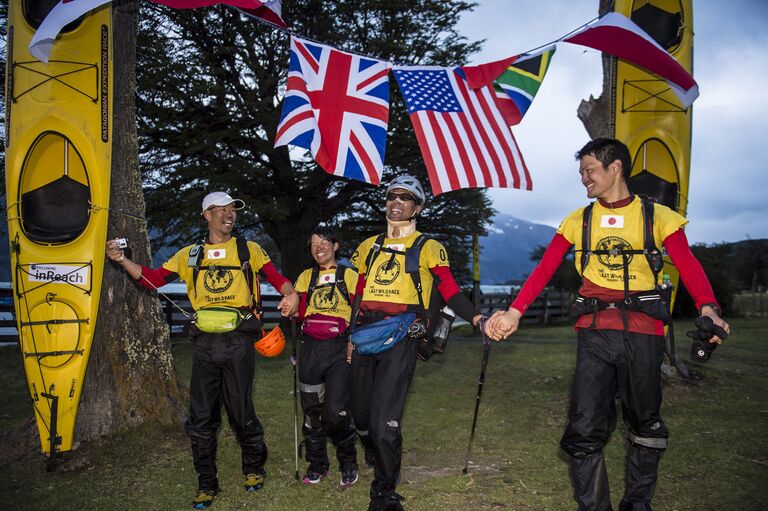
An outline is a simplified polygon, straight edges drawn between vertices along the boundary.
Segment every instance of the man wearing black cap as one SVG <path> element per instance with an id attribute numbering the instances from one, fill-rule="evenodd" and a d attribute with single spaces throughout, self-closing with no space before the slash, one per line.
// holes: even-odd
<path id="1" fill-rule="evenodd" d="M 418 345 L 425 332 L 419 332 L 418 323 L 425 324 L 431 295 L 434 285 L 450 307 L 462 318 L 476 325 L 482 316 L 461 292 L 451 273 L 445 247 L 436 240 L 426 237 L 416 230 L 416 218 L 424 206 L 425 195 L 419 180 L 409 175 L 403 175 L 391 180 L 386 192 L 386 233 L 368 239 L 361 243 L 350 260 L 357 268 L 359 275 L 357 290 L 359 313 L 356 324 L 363 329 L 402 320 L 408 335 L 400 339 L 385 334 L 381 339 L 381 352 L 365 355 L 362 344 L 356 345 L 352 360 L 352 410 L 358 432 L 366 450 L 366 461 L 374 464 L 374 479 L 371 485 L 369 511 L 403 511 L 402 497 L 395 492 L 399 480 L 402 454 L 401 421 L 406 397 L 415 369 Z M 418 271 L 419 285 L 409 271 L 409 261 L 412 265 L 415 258 Z M 353 330 L 352 341 L 357 344 L 361 330 Z"/>
<path id="2" fill-rule="evenodd" d="M 186 282 L 188 296 L 196 314 L 196 320 L 192 327 L 194 342 L 193 363 L 190 387 L 190 416 L 186 423 L 186 429 L 191 439 L 194 465 L 198 476 L 198 491 L 192 506 L 198 510 L 210 506 L 219 488 L 216 465 L 217 434 L 221 423 L 221 405 L 225 406 L 230 424 L 242 449 L 242 469 L 245 476 L 244 489 L 250 492 L 260 489 L 264 483 L 267 449 L 263 439 L 263 428 L 255 413 L 252 398 L 255 358 L 252 342 L 261 335 L 257 271 L 284 296 L 278 306 L 283 316 L 291 316 L 296 312 L 299 298 L 291 283 L 277 271 L 262 248 L 254 242 L 236 239 L 232 234 L 238 210 L 244 208 L 244 202 L 218 190 L 207 195 L 202 202 L 202 215 L 207 223 L 208 233 L 203 243 L 184 247 L 160 268 L 153 269 L 137 264 L 126 257 L 116 240 L 107 241 L 107 254 L 110 259 L 124 268 L 132 278 L 145 287 L 155 289 L 178 278 Z"/>

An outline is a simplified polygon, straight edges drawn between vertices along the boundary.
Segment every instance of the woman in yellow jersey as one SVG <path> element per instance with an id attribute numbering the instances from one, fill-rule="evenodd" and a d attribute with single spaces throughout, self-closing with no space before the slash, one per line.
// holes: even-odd
<path id="1" fill-rule="evenodd" d="M 358 278 L 357 273 L 350 268 L 337 265 L 336 254 L 339 247 L 339 240 L 329 227 L 317 227 L 310 237 L 310 250 L 315 263 L 298 277 L 295 286 L 301 297 L 299 312 L 302 322 L 302 338 L 299 356 L 299 375 L 301 402 L 305 417 L 303 429 L 308 467 L 303 480 L 304 484 L 317 484 L 328 474 L 330 465 L 327 453 L 327 437 L 334 443 L 341 474 L 341 486 L 349 486 L 358 481 L 355 442 L 355 431 L 349 410 L 349 367 L 347 359 L 348 330 L 351 313 L 352 298 Z"/>

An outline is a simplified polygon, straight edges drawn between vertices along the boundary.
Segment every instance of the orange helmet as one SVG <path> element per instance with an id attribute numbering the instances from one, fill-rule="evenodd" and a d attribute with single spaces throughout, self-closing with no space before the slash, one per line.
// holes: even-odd
<path id="1" fill-rule="evenodd" d="M 274 357 L 278 356 L 283 352 L 286 343 L 284 335 L 279 326 L 277 326 L 268 333 L 254 343 L 254 349 L 264 357 Z"/>

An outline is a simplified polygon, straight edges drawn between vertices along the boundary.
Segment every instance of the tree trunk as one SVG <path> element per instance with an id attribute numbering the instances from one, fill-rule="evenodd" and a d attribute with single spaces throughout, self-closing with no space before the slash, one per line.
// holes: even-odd
<path id="1" fill-rule="evenodd" d="M 581 120 L 591 139 L 602 137 L 613 137 L 614 133 L 613 96 L 615 74 L 613 70 L 615 66 L 615 57 L 603 53 L 602 57 L 603 75 L 603 90 L 599 98 L 590 96 L 589 100 L 582 100 L 577 109 L 577 116 Z M 599 16 L 612 10 L 613 0 L 600 0 L 599 9 Z"/>
<path id="2" fill-rule="evenodd" d="M 97 323 L 80 405 L 75 435 L 77 442 L 91 440 L 114 433 L 132 425 L 148 421 L 166 424 L 180 422 L 184 414 L 182 405 L 183 395 L 171 363 L 169 328 L 165 322 L 159 302 L 154 294 L 141 290 L 123 270 L 108 261 L 105 268 Z M 114 58 L 113 97 L 113 146 L 109 230 L 109 237 L 128 237 L 132 251 L 132 258 L 141 264 L 150 264 L 150 254 L 146 221 L 119 214 L 114 210 L 143 216 L 145 209 L 138 163 L 137 135 L 135 116 L 135 46 L 139 3 L 135 2 L 113 7 L 113 52 Z"/>

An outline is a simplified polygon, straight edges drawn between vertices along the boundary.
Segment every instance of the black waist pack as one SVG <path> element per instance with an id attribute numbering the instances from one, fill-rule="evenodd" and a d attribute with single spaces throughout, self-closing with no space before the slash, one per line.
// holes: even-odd
<path id="1" fill-rule="evenodd" d="M 615 302 L 609 302 L 591 297 L 577 296 L 576 300 L 570 310 L 570 317 L 574 320 L 583 315 L 588 314 L 596 314 L 601 311 L 614 309 L 644 313 L 655 319 L 661 320 L 666 323 L 671 319 L 668 303 L 661 294 L 655 291 L 647 291 L 633 294 L 628 299 Z"/>

